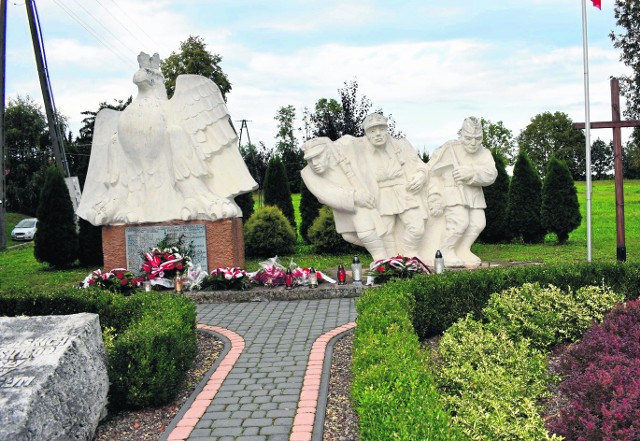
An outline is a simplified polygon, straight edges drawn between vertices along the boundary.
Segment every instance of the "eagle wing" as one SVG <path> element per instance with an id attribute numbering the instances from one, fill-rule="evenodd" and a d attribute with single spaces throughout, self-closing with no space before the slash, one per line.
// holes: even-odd
<path id="1" fill-rule="evenodd" d="M 198 75 L 181 75 L 177 78 L 174 96 L 166 104 L 166 114 L 170 129 L 172 157 L 174 164 L 174 173 L 178 179 L 185 179 L 192 175 L 202 179 L 210 190 L 219 196 L 230 197 L 256 189 L 258 185 L 251 176 L 238 149 L 238 136 L 231 122 L 229 113 L 218 86 L 212 80 Z"/>
<path id="2" fill-rule="evenodd" d="M 95 225 L 105 224 L 105 214 L 104 209 L 107 202 L 111 199 L 110 192 L 111 187 L 121 179 L 120 167 L 113 166 L 121 149 L 117 137 L 118 120 L 121 112 L 113 109 L 104 108 L 96 114 L 90 160 L 81 200 L 76 213 L 82 218 Z"/>

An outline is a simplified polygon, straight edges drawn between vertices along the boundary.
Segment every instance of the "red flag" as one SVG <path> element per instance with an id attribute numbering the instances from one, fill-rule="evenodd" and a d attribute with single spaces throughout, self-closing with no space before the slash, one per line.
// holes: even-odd
<path id="1" fill-rule="evenodd" d="M 593 6 L 599 9 L 600 11 L 601 9 L 601 0 L 592 0 Z"/>

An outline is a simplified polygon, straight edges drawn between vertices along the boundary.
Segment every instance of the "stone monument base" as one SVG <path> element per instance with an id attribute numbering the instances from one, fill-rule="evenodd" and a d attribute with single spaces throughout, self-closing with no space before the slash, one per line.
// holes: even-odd
<path id="1" fill-rule="evenodd" d="M 109 270 L 115 268 L 126 268 L 134 272 L 139 272 L 141 268 L 127 268 L 126 242 L 125 233 L 127 228 L 134 227 L 148 227 L 194 225 L 204 225 L 206 237 L 206 261 L 209 272 L 219 266 L 244 267 L 245 262 L 242 218 L 229 218 L 212 221 L 200 220 L 183 221 L 179 220 L 165 222 L 107 226 L 102 227 L 103 252 L 104 256 L 104 269 Z M 149 244 L 149 250 L 157 244 Z"/>
<path id="2" fill-rule="evenodd" d="M 39 441 L 62 440 L 88 441 L 92 439 L 99 421 L 106 413 L 108 386 L 107 361 L 97 314 L 82 313 L 65 316 L 0 317 L 0 440 L 28 440 Z"/>

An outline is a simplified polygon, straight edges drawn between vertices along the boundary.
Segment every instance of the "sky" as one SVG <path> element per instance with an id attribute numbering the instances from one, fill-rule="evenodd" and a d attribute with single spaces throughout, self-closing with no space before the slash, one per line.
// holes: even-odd
<path id="1" fill-rule="evenodd" d="M 585 119 L 582 13 L 582 0 L 465 0 L 449 1 L 415 0 L 390 1 L 322 0 L 254 1 L 244 0 L 36 0 L 56 109 L 65 116 L 75 137 L 82 125 L 83 111 L 98 109 L 99 103 L 125 99 L 138 92 L 131 79 L 138 67 L 136 57 L 139 52 L 159 53 L 162 59 L 179 50 L 179 44 L 191 35 L 203 37 L 209 51 L 222 57 L 221 67 L 233 85 L 226 104 L 238 131 L 242 119 L 246 120 L 251 142 L 274 146 L 277 130 L 276 113 L 281 106 L 294 105 L 297 115 L 296 127 L 302 128 L 301 116 L 305 107 L 312 109 L 319 98 L 339 98 L 338 90 L 347 82 L 357 81 L 360 93 L 372 101 L 373 107 L 393 116 L 397 126 L 417 150 L 429 152 L 456 136 L 464 118 L 473 115 L 504 124 L 516 137 L 537 113 L 563 111 L 576 123 Z M 602 11 L 586 0 L 591 121 L 611 120 L 609 77 L 630 73 L 608 36 L 611 31 L 622 32 L 615 25 L 613 0 L 602 0 Z M 28 96 L 41 104 L 41 94 L 23 0 L 8 0 L 6 100 Z M 611 140 L 611 129 L 592 130 L 591 139 Z M 295 135 L 302 140 L 302 130 Z"/>

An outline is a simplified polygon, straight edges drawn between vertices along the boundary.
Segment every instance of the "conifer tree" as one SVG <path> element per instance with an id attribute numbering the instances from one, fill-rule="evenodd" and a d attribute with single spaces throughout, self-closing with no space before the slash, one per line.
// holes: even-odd
<path id="1" fill-rule="evenodd" d="M 78 220 L 79 228 L 78 243 L 79 241 L 78 256 L 79 262 L 81 266 L 88 266 L 101 267 L 103 263 L 102 234 L 102 226 L 95 226 L 80 217 Z"/>
<path id="2" fill-rule="evenodd" d="M 62 174 L 55 166 L 50 166 L 47 171 L 44 184 L 41 191 L 37 210 L 38 226 L 34 243 L 34 256 L 40 262 L 44 262 L 55 268 L 62 268 L 71 266 L 78 257 L 78 239 L 74 217 L 74 212 L 69 193 Z"/>
<path id="3" fill-rule="evenodd" d="M 264 204 L 278 207 L 289 221 L 295 232 L 296 230 L 296 225 L 294 211 L 287 173 L 281 160 L 277 155 L 270 160 L 265 174 L 264 185 Z"/>
<path id="4" fill-rule="evenodd" d="M 544 241 L 545 231 L 542 225 L 540 215 L 542 182 L 537 172 L 525 152 L 521 151 L 518 156 L 516 161 L 509 191 L 509 199 L 507 209 L 507 220 L 512 237 L 517 238 L 521 238 L 527 243 L 540 243 Z"/>
<path id="5" fill-rule="evenodd" d="M 547 231 L 555 233 L 559 244 L 565 244 L 568 239 L 570 232 L 574 230 L 580 225 L 581 217 L 576 188 L 571 174 L 565 162 L 552 157 L 548 163 L 542 191 L 541 220 L 543 225 Z"/>
<path id="6" fill-rule="evenodd" d="M 318 217 L 320 209 L 322 205 L 315 196 L 308 189 L 303 181 L 301 181 L 300 190 L 300 212 L 301 218 L 300 233 L 305 242 L 309 243 L 308 231 L 316 218 Z"/>
<path id="7" fill-rule="evenodd" d="M 496 149 L 491 149 L 498 174 L 495 182 L 491 185 L 483 188 L 484 195 L 487 206 L 485 210 L 486 224 L 485 228 L 480 235 L 479 240 L 486 243 L 498 243 L 510 240 L 508 229 L 508 223 L 506 218 L 509 192 L 509 177 L 506 171 L 506 162 L 504 156 Z"/>
<path id="8" fill-rule="evenodd" d="M 240 208 L 242 212 L 242 217 L 245 222 L 250 218 L 254 211 L 254 201 L 252 192 L 248 192 L 237 196 L 234 199 L 236 203 Z"/>

